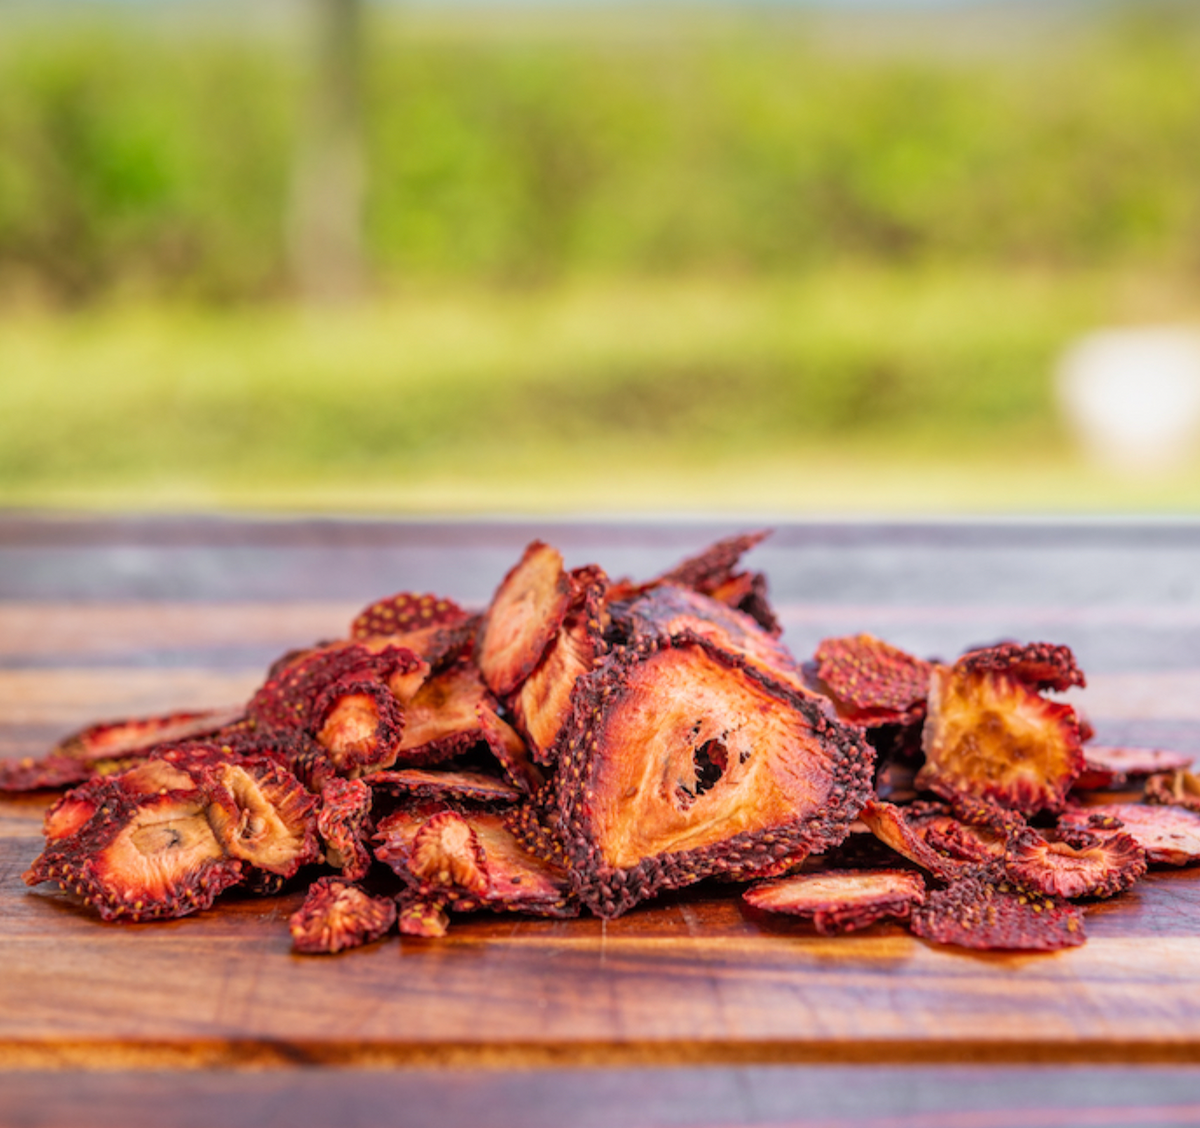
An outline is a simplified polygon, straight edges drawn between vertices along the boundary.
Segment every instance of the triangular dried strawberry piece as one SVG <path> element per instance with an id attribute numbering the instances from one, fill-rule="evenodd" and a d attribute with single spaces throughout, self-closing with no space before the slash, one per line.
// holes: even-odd
<path id="1" fill-rule="evenodd" d="M 966 869 L 965 859 L 937 850 L 917 828 L 916 822 L 905 809 L 890 803 L 871 800 L 863 808 L 858 816 L 875 837 L 901 855 L 941 879 L 948 880 L 961 875 Z"/>
<path id="2" fill-rule="evenodd" d="M 869 794 L 874 754 L 856 729 L 833 720 L 823 699 L 801 695 L 765 677 L 737 655 L 724 652 L 697 636 L 684 636 L 617 652 L 580 682 L 556 780 L 557 824 L 580 895 L 598 916 L 613 917 L 660 890 L 685 885 L 712 874 L 760 868 L 783 856 L 823 850 L 840 842 Z"/>
<path id="3" fill-rule="evenodd" d="M 925 884 L 920 875 L 912 870 L 881 870 L 820 871 L 755 886 L 743 893 L 743 899 L 754 907 L 765 911 L 812 917 L 817 933 L 828 935 L 860 929 L 885 918 L 906 919 L 913 906 L 925 903 Z"/>
<path id="4" fill-rule="evenodd" d="M 710 595 L 733 580 L 735 570 L 742 556 L 760 543 L 770 535 L 770 530 L 763 530 L 754 533 L 732 536 L 716 542 L 698 554 L 685 560 L 647 585 L 672 584 L 690 588 L 698 592 Z"/>
<path id="5" fill-rule="evenodd" d="M 885 724 L 909 724 L 924 717 L 932 664 L 867 634 L 827 639 L 821 642 L 814 655 L 815 671 L 824 689 L 834 702 L 840 716 L 855 723 L 871 726 Z"/>

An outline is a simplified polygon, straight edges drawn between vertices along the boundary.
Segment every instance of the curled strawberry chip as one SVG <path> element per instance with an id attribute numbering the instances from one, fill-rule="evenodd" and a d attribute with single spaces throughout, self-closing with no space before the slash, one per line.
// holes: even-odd
<path id="1" fill-rule="evenodd" d="M 939 943 L 975 949 L 999 950 L 1049 951 L 1082 945 L 1086 940 L 1082 911 L 1055 898 L 1017 888 L 1006 882 L 995 884 L 977 877 L 967 876 L 952 882 L 947 888 L 931 893 L 924 904 L 913 909 L 910 921 L 911 930 L 924 939 Z"/>
<path id="2" fill-rule="evenodd" d="M 402 807 L 381 821 L 376 836 L 376 856 L 391 867 L 406 884 L 409 896 L 461 912 L 483 909 L 505 910 L 560 917 L 576 915 L 578 908 L 572 896 L 567 874 L 561 867 L 529 853 L 510 830 L 503 815 L 489 810 L 475 810 L 425 799 Z"/>
<path id="3" fill-rule="evenodd" d="M 859 818 L 874 836 L 897 853 L 943 880 L 951 880 L 964 872 L 964 861 L 961 857 L 945 853 L 934 847 L 919 830 L 906 810 L 890 803 L 873 800 L 867 803 L 859 813 Z"/>
<path id="4" fill-rule="evenodd" d="M 1086 686 L 1086 680 L 1069 647 L 1046 643 L 1004 643 L 999 645 L 968 651 L 955 663 L 956 667 L 967 673 L 1003 673 L 1037 690 L 1064 691 L 1072 686 L 1081 687 Z"/>
<path id="5" fill-rule="evenodd" d="M 295 952 L 306 954 L 332 954 L 372 942 L 387 933 L 396 921 L 397 905 L 391 898 L 371 896 L 359 886 L 342 878 L 327 876 L 318 879 L 310 886 L 303 905 L 288 919 Z"/>
<path id="6" fill-rule="evenodd" d="M 854 723 L 870 726 L 885 724 L 909 724 L 924 717 L 932 664 L 907 653 L 868 634 L 861 634 L 849 637 L 826 639 L 820 643 L 814 656 L 815 672 L 823 688 L 835 703 L 840 716 Z"/>
<path id="7" fill-rule="evenodd" d="M 975 799 L 1024 812 L 1061 809 L 1069 789 L 1084 765 L 1074 711 L 1070 705 L 1048 701 L 1027 683 L 1009 672 L 961 662 L 951 667 L 935 666 L 931 677 L 928 710 L 922 741 L 927 761 L 916 779 L 917 788 L 928 788 L 945 797 Z"/>
<path id="8" fill-rule="evenodd" d="M 476 662 L 489 688 L 501 698 L 512 693 L 534 670 L 559 629 L 570 605 L 573 593 L 571 578 L 564 569 L 561 553 L 540 541 L 534 541 L 527 548 L 522 558 L 501 583 L 486 613 L 476 642 L 475 653 Z"/>
<path id="9" fill-rule="evenodd" d="M 1193 812 L 1200 812 L 1200 777 L 1186 770 L 1176 770 L 1153 775 L 1146 781 L 1145 792 L 1145 799 L 1147 803 L 1158 805 L 1175 805 Z"/>
<path id="10" fill-rule="evenodd" d="M 808 873 L 756 886 L 746 891 L 742 897 L 748 904 L 765 911 L 812 917 L 814 926 L 821 935 L 828 935 L 860 929 L 887 917 L 907 919 L 913 906 L 925 903 L 925 885 L 920 875 L 910 870 L 849 870 Z"/>
<path id="11" fill-rule="evenodd" d="M 1144 849 L 1149 864 L 1183 866 L 1200 862 L 1200 814 L 1177 806 L 1158 806 L 1143 804 L 1123 803 L 1066 811 L 1059 817 L 1060 826 L 1086 828 L 1101 837 L 1126 832 Z"/>
<path id="12" fill-rule="evenodd" d="M 355 618 L 351 626 L 351 638 L 358 640 L 404 634 L 433 627 L 451 626 L 468 619 L 468 613 L 451 600 L 436 595 L 401 592 L 370 604 Z"/>
<path id="13" fill-rule="evenodd" d="M 1129 888 L 1145 873 L 1147 864 L 1146 852 L 1129 833 L 1119 832 L 1105 835 L 1074 828 L 1038 831 L 1028 827 L 1011 838 L 1008 845 L 1007 872 L 1023 888 L 1070 900 L 1082 897 L 1109 897 Z"/>
<path id="14" fill-rule="evenodd" d="M 292 773 L 267 758 L 245 758 L 205 769 L 204 786 L 211 800 L 207 811 L 209 823 L 226 853 L 260 870 L 286 878 L 293 876 L 301 866 L 317 861 L 320 855 L 316 834 L 316 797 L 310 794 Z"/>
<path id="15" fill-rule="evenodd" d="M 1186 771 L 1191 766 L 1193 757 L 1167 750 L 1095 745 L 1084 745 L 1084 770 L 1074 783 L 1075 790 L 1122 788 L 1129 780 L 1164 772 Z"/>
<path id="16" fill-rule="evenodd" d="M 371 833 L 370 816 L 373 800 L 372 790 L 362 779 L 352 780 L 335 777 L 326 782 L 321 792 L 319 809 L 316 818 L 317 833 L 323 843 L 326 863 L 342 871 L 342 877 L 349 881 L 359 881 L 368 873 L 373 859 L 367 843 Z"/>

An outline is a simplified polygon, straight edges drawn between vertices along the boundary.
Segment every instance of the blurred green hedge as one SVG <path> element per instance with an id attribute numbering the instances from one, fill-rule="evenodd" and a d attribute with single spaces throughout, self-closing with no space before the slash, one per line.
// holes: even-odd
<path id="1" fill-rule="evenodd" d="M 377 11 L 372 14 L 366 83 L 370 170 L 368 248 L 379 278 L 537 282 L 576 274 L 671 271 L 791 271 L 847 260 L 1084 267 L 1123 264 L 1190 269 L 1200 265 L 1200 57 L 1194 22 L 1116 17 L 1059 41 L 966 55 L 835 51 L 821 47 L 796 18 L 731 20 L 720 33 L 521 37 L 494 33 L 499 14 L 437 32 Z M 298 35 L 151 27 L 129 16 L 76 24 L 0 23 L 0 280 L 76 300 L 124 286 L 230 300 L 276 293 L 286 288 L 285 213 L 306 75 Z"/>

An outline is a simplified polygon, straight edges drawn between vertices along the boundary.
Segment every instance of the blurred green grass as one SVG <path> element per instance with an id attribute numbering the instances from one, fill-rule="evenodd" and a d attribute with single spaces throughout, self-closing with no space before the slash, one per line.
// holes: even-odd
<path id="1" fill-rule="evenodd" d="M 1200 466 L 1160 479 L 1132 479 L 1085 465 L 1056 415 L 1049 373 L 1071 338 L 1100 324 L 1200 320 L 1200 19 L 1187 7 L 1135 2 L 1012 35 L 972 34 L 947 14 L 898 49 L 887 20 L 836 33 L 805 15 L 776 10 L 666 14 L 607 10 L 548 22 L 490 14 L 372 9 L 365 85 L 370 190 L 365 233 L 376 289 L 357 306 L 308 310 L 295 303 L 287 268 L 287 203 L 304 103 L 304 55 L 298 29 L 288 21 L 149 16 L 140 8 L 64 21 L 0 16 L 0 504 L 179 508 L 225 505 L 436 512 L 719 509 L 748 511 L 1194 510 L 1200 500 Z"/>
<path id="2" fill-rule="evenodd" d="M 617 7 L 543 23 L 502 10 L 444 17 L 403 6 L 371 7 L 363 78 L 368 166 L 367 247 L 381 284 L 431 280 L 542 286 L 585 274 L 794 273 L 846 262 L 1083 269 L 1127 264 L 1193 271 L 1200 268 L 1200 205 L 1195 188 L 1200 136 L 1200 12 L 1135 0 L 1043 26 L 1028 12 L 1032 35 L 970 33 L 974 13 L 941 12 L 928 26 L 946 25 L 924 51 L 880 47 L 911 18 L 893 14 L 854 32 L 848 47 L 802 11 L 753 8 L 742 13 L 679 9 L 672 18 Z M 228 301 L 286 294 L 288 187 L 304 117 L 307 57 L 295 18 L 257 24 L 243 13 L 204 20 L 205 5 L 184 5 L 153 20 L 144 4 L 65 19 L 0 19 L 0 292 L 32 290 L 72 302 L 124 291 Z"/>
<path id="3" fill-rule="evenodd" d="M 1130 300 L 1130 280 L 1110 277 L 853 269 L 797 280 L 698 280 L 589 283 L 536 292 L 432 291 L 336 310 L 308 310 L 288 305 L 220 310 L 139 303 L 0 320 L 0 498 L 11 504 L 352 508 L 420 511 L 733 509 L 780 512 L 1187 508 L 1200 499 L 1197 468 L 1171 480 L 1131 480 L 1085 467 L 1073 454 L 1055 411 L 1048 375 L 1064 341 Z"/>

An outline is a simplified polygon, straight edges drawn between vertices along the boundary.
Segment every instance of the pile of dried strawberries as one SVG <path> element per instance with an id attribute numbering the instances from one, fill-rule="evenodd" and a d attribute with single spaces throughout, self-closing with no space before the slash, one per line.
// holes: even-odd
<path id="1" fill-rule="evenodd" d="M 242 708 L 94 725 L 40 759 L 0 763 L 0 791 L 75 785 L 46 813 L 44 850 L 25 876 L 29 884 L 55 880 L 109 920 L 148 921 L 206 910 L 225 889 L 271 894 L 302 876 L 309 893 L 289 924 L 298 952 L 335 952 L 376 939 L 396 925 L 406 935 L 441 936 L 452 914 L 499 909 L 561 918 L 589 911 L 609 919 L 660 893 L 714 877 L 746 883 L 747 910 L 804 915 L 825 935 L 895 917 L 927 940 L 978 948 L 1055 949 L 1084 942 L 1083 903 L 1124 891 L 1152 865 L 1200 862 L 1200 783 L 1174 753 L 1094 747 L 1072 707 L 1044 696 L 1085 682 L 1066 646 L 1008 643 L 970 651 L 952 663 L 924 661 L 866 634 L 824 641 L 803 666 L 782 646 L 762 575 L 738 570 L 741 556 L 763 535 L 725 540 L 650 582 L 612 581 L 598 565 L 567 570 L 557 549 L 532 542 L 480 616 L 436 596 L 402 593 L 372 604 L 356 618 L 346 639 L 286 654 Z M 1141 802 L 1096 805 L 1094 791 L 1149 775 Z"/>

